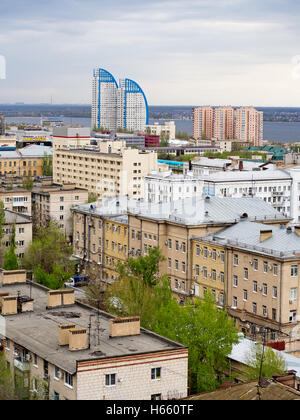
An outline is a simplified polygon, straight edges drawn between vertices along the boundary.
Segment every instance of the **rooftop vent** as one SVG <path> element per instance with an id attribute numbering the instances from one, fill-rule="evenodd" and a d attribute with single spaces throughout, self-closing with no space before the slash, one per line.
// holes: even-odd
<path id="1" fill-rule="evenodd" d="M 292 228 L 291 227 L 287 227 L 287 230 L 286 230 L 288 234 L 291 234 L 292 232 Z"/>
<path id="2" fill-rule="evenodd" d="M 88 348 L 87 332 L 87 328 L 73 328 L 69 330 L 69 350 L 72 351 L 77 351 L 84 350 Z"/>
<path id="3" fill-rule="evenodd" d="M 17 301 L 18 297 L 16 296 L 11 296 L 7 295 L 9 296 L 2 296 L 0 299 L 0 303 L 1 313 L 3 316 L 10 315 L 14 315 L 18 313 L 18 308 Z"/>
<path id="4" fill-rule="evenodd" d="M 140 334 L 140 317 L 126 317 L 124 318 L 117 318 L 110 320 L 110 335 L 109 333 L 110 338 L 115 337 L 129 336 L 138 335 Z"/>
<path id="5" fill-rule="evenodd" d="M 247 213 L 243 213 L 240 217 L 241 220 L 244 220 L 248 218 L 248 214 Z"/>
<path id="6" fill-rule="evenodd" d="M 47 305 L 47 309 L 57 308 L 59 307 L 70 306 L 75 304 L 75 293 L 73 289 L 61 289 L 63 290 L 59 290 L 49 291 L 48 294 Z"/>
<path id="7" fill-rule="evenodd" d="M 69 344 L 69 333 L 70 329 L 75 328 L 76 325 L 74 324 L 68 323 L 70 324 L 60 324 L 58 327 L 59 330 L 58 335 L 58 341 L 60 346 L 70 345 Z"/>
<path id="8" fill-rule="evenodd" d="M 26 270 L 15 270 L 7 271 L 3 270 L 2 272 L 1 270 L 1 276 L 2 284 L 3 286 L 7 285 L 18 284 L 22 284 L 26 283 Z"/>

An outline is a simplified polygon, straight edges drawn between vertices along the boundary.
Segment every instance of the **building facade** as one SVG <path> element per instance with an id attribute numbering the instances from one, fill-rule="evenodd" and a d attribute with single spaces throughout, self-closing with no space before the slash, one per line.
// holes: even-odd
<path id="1" fill-rule="evenodd" d="M 29 284 L 17 278 L 17 273 L 12 272 L 8 283 L 4 282 L 1 287 L 0 307 L 2 316 L 1 333 L 2 345 L 8 368 L 12 374 L 16 385 L 21 381 L 28 393 L 39 394 L 39 384 L 43 384 L 43 398 L 53 400 L 142 400 L 183 398 L 187 396 L 188 382 L 188 349 L 182 345 L 140 328 L 140 317 L 116 318 L 109 314 L 92 308 L 76 301 L 74 290 L 67 289 L 51 291 L 35 283 Z"/>
<path id="2" fill-rule="evenodd" d="M 161 136 L 168 140 L 175 140 L 176 138 L 176 129 L 175 122 L 173 121 L 167 121 L 163 123 L 165 124 L 160 124 L 157 122 L 150 124 L 146 126 L 146 131 L 149 135 L 150 134 L 158 136 Z"/>
<path id="3" fill-rule="evenodd" d="M 108 130 L 116 130 L 119 128 L 130 130 L 144 131 L 145 127 L 148 123 L 149 115 L 148 103 L 145 95 L 140 86 L 134 81 L 128 78 L 119 80 L 119 87 L 113 76 L 108 71 L 98 68 L 93 71 L 92 93 L 92 127 L 100 128 L 101 127 Z"/>
<path id="4" fill-rule="evenodd" d="M 12 240 L 12 236 L 15 232 L 15 253 L 19 259 L 23 258 L 26 251 L 32 241 L 32 222 L 31 217 L 24 214 L 22 214 L 9 210 L 5 210 L 5 221 L 2 227 L 3 233 L 3 238 L 2 240 L 4 248 L 4 253 L 9 250 Z"/>
<path id="5" fill-rule="evenodd" d="M 73 183 L 78 188 L 86 189 L 90 192 L 97 193 L 103 197 L 111 197 L 128 193 L 129 197 L 140 198 L 144 198 L 144 177 L 152 171 L 158 169 L 157 154 L 155 151 L 144 152 L 134 148 L 127 148 L 124 141 L 102 141 L 96 146 L 86 146 L 77 149 L 65 148 L 58 148 L 55 141 L 54 143 L 53 174 L 54 183 L 63 184 Z"/>

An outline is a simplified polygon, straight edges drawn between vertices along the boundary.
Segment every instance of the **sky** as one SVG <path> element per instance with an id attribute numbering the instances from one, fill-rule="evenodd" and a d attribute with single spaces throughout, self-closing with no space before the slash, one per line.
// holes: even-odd
<path id="1" fill-rule="evenodd" d="M 292 106 L 300 107 L 300 2 L 295 0 L 75 0 L 1 0 L 0 9 L 0 103 L 50 103 L 91 104 L 91 80 L 93 68 L 101 67 L 112 73 L 116 80 L 127 77 L 138 82 L 143 89 L 150 105 L 216 105 Z"/>

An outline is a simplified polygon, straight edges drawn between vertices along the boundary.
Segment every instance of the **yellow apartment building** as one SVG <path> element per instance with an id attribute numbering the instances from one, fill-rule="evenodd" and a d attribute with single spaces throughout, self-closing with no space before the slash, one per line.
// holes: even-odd
<path id="1" fill-rule="evenodd" d="M 141 200 L 144 196 L 144 177 L 154 170 L 158 171 L 157 153 L 153 151 L 143 152 L 137 149 L 131 148 L 126 148 L 126 141 L 111 141 L 103 140 L 97 146 L 87 145 L 81 145 L 75 150 L 71 144 L 60 145 L 59 140 L 54 140 L 54 147 L 53 170 L 53 180 L 57 183 L 73 183 L 79 188 L 83 188 L 95 193 L 104 198 L 125 195 Z"/>
<path id="2" fill-rule="evenodd" d="M 52 155 L 52 151 L 50 147 L 34 145 L 30 145 L 22 149 L 17 149 L 14 151 L 5 151 L 1 152 L 0 161 L 0 175 L 30 176 L 43 176 L 43 159 L 45 155 Z"/>

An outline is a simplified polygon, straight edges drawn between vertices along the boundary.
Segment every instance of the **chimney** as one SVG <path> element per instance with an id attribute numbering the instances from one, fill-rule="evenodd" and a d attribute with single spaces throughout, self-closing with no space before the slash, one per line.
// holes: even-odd
<path id="1" fill-rule="evenodd" d="M 292 232 L 292 228 L 291 227 L 287 227 L 287 231 L 286 229 L 287 233 L 287 234 L 291 234 Z"/>
<path id="2" fill-rule="evenodd" d="M 123 318 L 119 318 L 111 319 L 110 322 L 110 331 L 109 338 L 127 336 L 140 335 L 140 317 L 125 317 Z"/>
<path id="3" fill-rule="evenodd" d="M 60 346 L 64 346 L 69 345 L 69 333 L 70 329 L 76 328 L 74 327 L 77 325 L 73 324 L 61 324 L 57 327 L 59 328 L 58 337 L 58 341 Z"/>
<path id="4" fill-rule="evenodd" d="M 12 270 L 10 271 L 2 270 L 1 274 L 2 284 L 3 285 L 22 284 L 26 283 L 26 270 Z"/>
<path id="5" fill-rule="evenodd" d="M 266 240 L 272 237 L 272 231 L 271 229 L 269 230 L 260 230 L 260 242 L 264 242 Z"/>
<path id="6" fill-rule="evenodd" d="M 17 298 L 18 300 L 17 296 L 2 296 L 0 300 L 1 313 L 3 316 L 8 315 L 14 315 L 18 313 Z"/>
<path id="7" fill-rule="evenodd" d="M 283 375 L 275 374 L 272 376 L 274 381 L 290 387 L 296 389 L 296 372 L 292 370 L 290 370 L 285 374 Z"/>
<path id="8" fill-rule="evenodd" d="M 295 226 L 294 229 L 295 234 L 298 236 L 300 236 L 300 226 Z"/>
<path id="9" fill-rule="evenodd" d="M 62 290 L 58 290 L 48 291 L 47 308 L 48 309 L 56 308 L 59 307 L 70 306 L 75 304 L 75 291 L 72 289 L 60 289 Z"/>
<path id="10" fill-rule="evenodd" d="M 72 351 L 77 351 L 84 350 L 88 348 L 87 332 L 87 328 L 73 328 L 69 330 L 69 350 Z"/>

